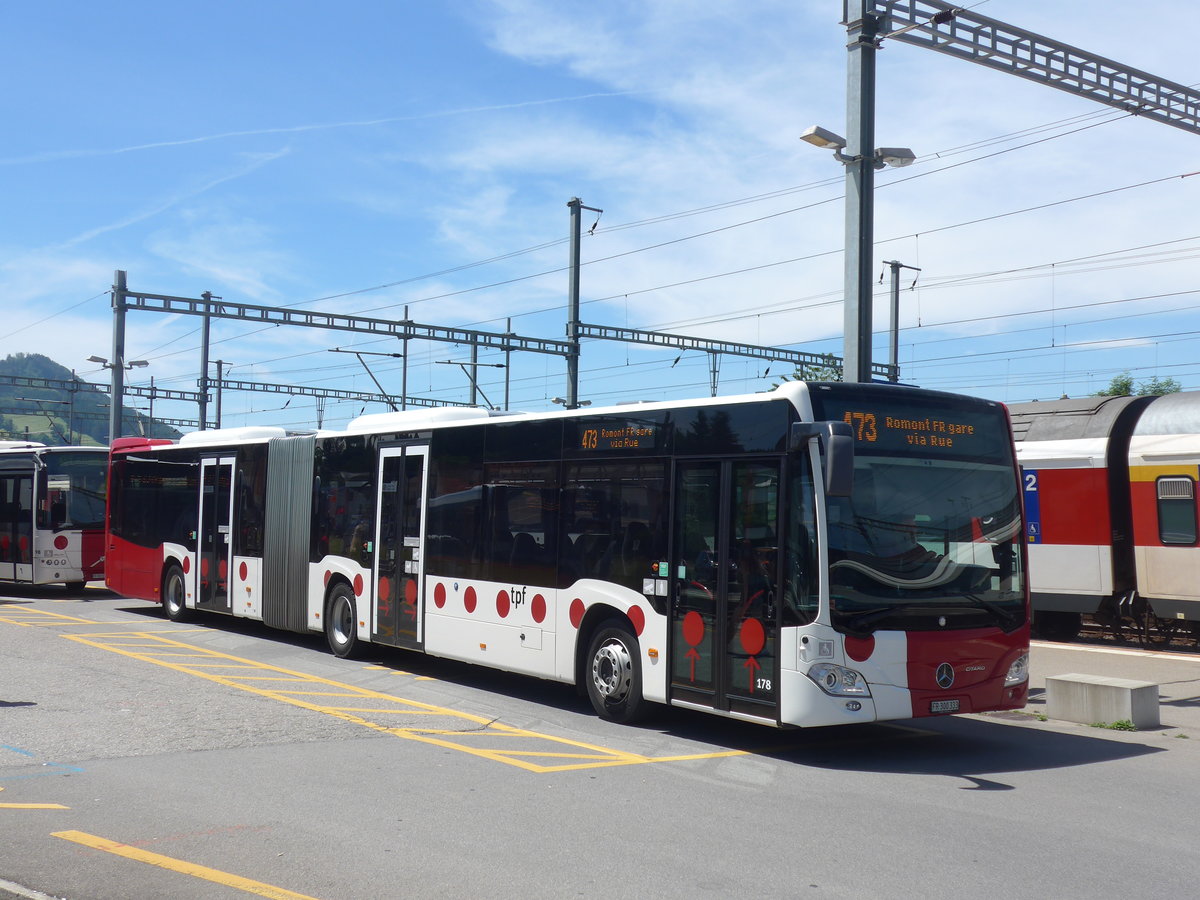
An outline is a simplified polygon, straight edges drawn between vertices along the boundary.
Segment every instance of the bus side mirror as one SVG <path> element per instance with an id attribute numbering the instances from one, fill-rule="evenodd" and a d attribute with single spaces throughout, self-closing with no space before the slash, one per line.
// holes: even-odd
<path id="1" fill-rule="evenodd" d="M 808 440 L 814 437 L 818 439 L 821 453 L 824 458 L 824 483 L 826 495 L 832 497 L 851 497 L 853 482 L 854 438 L 852 429 L 848 423 L 836 421 L 821 422 L 793 424 L 791 431 L 791 449 L 797 450 L 805 446 Z"/>

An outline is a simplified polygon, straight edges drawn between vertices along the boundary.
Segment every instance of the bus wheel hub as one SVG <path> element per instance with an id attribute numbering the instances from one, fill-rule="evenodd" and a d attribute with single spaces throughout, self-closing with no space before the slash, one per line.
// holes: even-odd
<path id="1" fill-rule="evenodd" d="M 632 680 L 633 664 L 627 649 L 621 642 L 613 640 L 606 643 L 597 650 L 592 662 L 592 676 L 595 687 L 599 694 L 611 701 L 619 701 L 628 693 Z"/>

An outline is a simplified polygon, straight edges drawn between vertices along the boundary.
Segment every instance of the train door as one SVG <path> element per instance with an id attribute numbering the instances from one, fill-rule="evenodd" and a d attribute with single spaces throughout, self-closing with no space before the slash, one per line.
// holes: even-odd
<path id="1" fill-rule="evenodd" d="M 229 579 L 232 563 L 232 526 L 234 457 L 207 458 L 201 461 L 198 543 L 199 564 L 196 571 L 198 582 L 194 587 L 197 608 L 226 612 L 231 610 Z"/>
<path id="2" fill-rule="evenodd" d="M 29 472 L 6 471 L 0 473 L 0 580 L 31 583 L 33 579 L 32 552 L 34 503 L 33 496 L 33 474 Z"/>
<path id="3" fill-rule="evenodd" d="M 780 463 L 773 460 L 716 460 L 683 462 L 676 466 L 671 659 L 671 696 L 674 701 L 776 721 L 777 717 L 778 566 Z"/>
<path id="4" fill-rule="evenodd" d="M 428 445 L 408 445 L 403 447 L 384 448 L 380 451 L 379 466 L 374 575 L 376 605 L 372 641 L 401 647 L 420 648 L 423 642 L 424 572 L 425 561 L 424 546 Z"/>

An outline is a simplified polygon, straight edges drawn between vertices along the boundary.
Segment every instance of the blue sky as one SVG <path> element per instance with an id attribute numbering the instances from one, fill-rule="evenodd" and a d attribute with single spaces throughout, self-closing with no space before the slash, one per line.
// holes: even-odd
<path id="1" fill-rule="evenodd" d="M 4 39 L 0 184 L 7 213 L 0 222 L 1 353 L 41 352 L 97 382 L 108 375 L 85 357 L 110 355 L 112 272 L 126 269 L 131 290 L 358 313 L 469 327 L 557 339 L 564 337 L 569 198 L 605 211 L 582 245 L 583 321 L 841 354 L 842 166 L 797 138 L 812 123 L 845 133 L 845 35 L 838 0 L 574 2 L 527 0 L 421 2 L 49 2 L 0 7 Z M 1168 376 L 1200 389 L 1197 316 L 1200 174 L 1200 137 L 926 50 L 890 41 L 879 56 L 878 143 L 913 148 L 917 164 L 878 175 L 875 257 L 922 268 L 915 288 L 904 278 L 899 356 L 904 381 L 1013 402 L 1095 392 L 1126 369 L 1138 380 Z M 1080 0 L 988 0 L 976 11 L 1188 85 L 1200 83 L 1200 65 L 1177 3 Z M 359 361 L 331 347 L 395 353 L 400 346 L 359 335 L 215 321 L 211 357 L 232 364 L 229 378 L 373 391 Z M 583 343 L 580 396 L 597 403 L 709 394 L 708 356 L 592 341 Z M 130 381 L 194 391 L 200 359 L 196 319 L 131 312 L 126 357 L 150 360 Z M 468 400 L 467 376 L 445 360 L 469 360 L 469 348 L 416 342 L 408 350 L 409 393 L 442 400 Z M 508 376 L 513 408 L 544 409 L 565 392 L 565 363 L 556 357 L 514 353 Z M 315 425 L 313 399 L 227 392 L 223 424 Z M 787 366 L 726 356 L 720 370 L 720 393 L 765 390 Z M 887 361 L 887 281 L 878 287 L 876 360 Z M 401 361 L 367 357 L 379 381 L 398 394 Z M 327 404 L 324 424 L 335 428 L 363 410 L 362 403 Z M 504 371 L 481 369 L 481 385 L 493 403 L 504 398 Z M 158 415 L 194 417 L 195 406 L 159 402 Z"/>

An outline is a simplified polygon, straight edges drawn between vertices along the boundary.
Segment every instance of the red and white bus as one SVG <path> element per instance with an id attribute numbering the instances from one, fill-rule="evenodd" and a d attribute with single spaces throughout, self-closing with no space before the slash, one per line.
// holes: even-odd
<path id="1" fill-rule="evenodd" d="M 578 685 L 603 717 L 629 722 L 655 701 L 776 725 L 828 725 L 1022 707 L 1026 701 L 1029 624 L 1019 484 L 1008 419 L 998 403 L 896 386 L 789 383 L 768 394 L 536 414 L 494 414 L 478 409 L 436 409 L 363 416 L 342 431 L 290 436 L 270 427 L 199 432 L 174 443 L 128 438 L 113 443 L 109 499 L 108 585 L 118 593 L 161 602 L 172 620 L 207 609 L 299 632 L 324 632 L 334 653 L 345 657 L 371 641 Z"/>
<path id="2" fill-rule="evenodd" d="M 0 583 L 39 585 L 61 583 L 74 590 L 82 588 L 88 581 L 103 578 L 104 567 L 105 492 L 108 456 L 105 447 L 52 447 L 33 442 L 0 441 Z"/>
<path id="3" fill-rule="evenodd" d="M 1185 628 L 1200 637 L 1200 533 L 1197 526 L 1197 483 L 1200 478 L 1200 391 L 1152 397 L 1096 397 L 1011 405 L 1017 452 L 1023 471 L 1035 625 L 1042 636 L 1067 641 L 1078 634 L 1084 614 L 1110 627 L 1133 623 L 1143 637 L 1166 637 Z"/>

